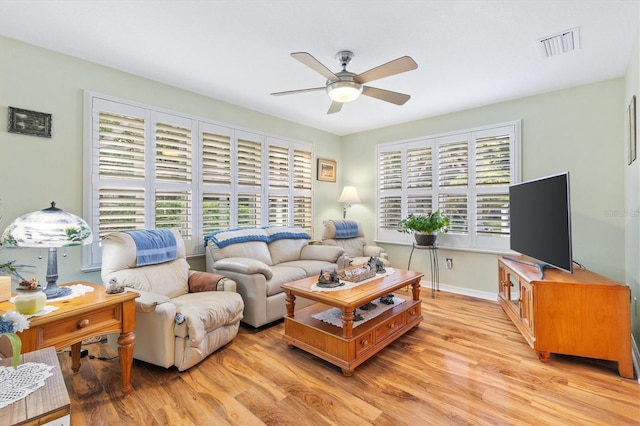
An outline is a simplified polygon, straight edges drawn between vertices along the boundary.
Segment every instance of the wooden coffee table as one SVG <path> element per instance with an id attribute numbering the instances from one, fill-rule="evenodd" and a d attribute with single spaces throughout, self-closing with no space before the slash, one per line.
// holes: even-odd
<path id="1" fill-rule="evenodd" d="M 287 313 L 284 324 L 284 339 L 291 347 L 295 346 L 340 367 L 345 376 L 351 376 L 355 368 L 371 357 L 422 321 L 420 293 L 420 281 L 424 274 L 418 272 L 399 270 L 394 270 L 393 274 L 369 281 L 347 290 L 331 291 L 311 291 L 311 286 L 317 282 L 317 277 L 311 277 L 282 285 L 287 297 Z M 354 312 L 356 308 L 408 285 L 412 286 L 412 300 L 407 300 L 354 328 Z M 339 308 L 342 312 L 342 328 L 316 319 L 313 315 L 333 307 Z M 295 310 L 295 300 L 296 296 L 320 302 L 299 310 Z"/>

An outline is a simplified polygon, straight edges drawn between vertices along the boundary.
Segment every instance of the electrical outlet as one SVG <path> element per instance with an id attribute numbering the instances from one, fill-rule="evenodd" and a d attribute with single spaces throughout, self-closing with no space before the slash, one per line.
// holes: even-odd
<path id="1" fill-rule="evenodd" d="M 453 267 L 453 259 L 451 258 L 446 258 L 446 268 L 448 269 L 452 269 Z"/>

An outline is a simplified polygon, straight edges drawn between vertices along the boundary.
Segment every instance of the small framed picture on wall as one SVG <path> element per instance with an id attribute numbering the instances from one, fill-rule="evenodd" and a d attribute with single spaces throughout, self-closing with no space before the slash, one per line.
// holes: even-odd
<path id="1" fill-rule="evenodd" d="M 336 176 L 337 164 L 335 160 L 325 159 L 318 158 L 317 163 L 317 180 L 320 181 L 332 182 L 336 182 Z"/>
<path id="2" fill-rule="evenodd" d="M 8 132 L 36 136 L 51 138 L 52 117 L 51 114 L 10 107 L 8 109 Z"/>

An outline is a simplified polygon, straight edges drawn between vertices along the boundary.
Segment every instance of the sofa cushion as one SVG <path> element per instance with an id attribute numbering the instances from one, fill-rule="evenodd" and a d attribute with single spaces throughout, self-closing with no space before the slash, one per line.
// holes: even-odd
<path id="1" fill-rule="evenodd" d="M 269 244 L 269 249 L 271 256 L 274 265 L 280 264 L 284 262 L 296 260 L 300 259 L 300 253 L 302 248 L 308 244 L 308 241 L 303 239 L 282 239 L 284 240 L 275 241 Z"/>
<path id="2" fill-rule="evenodd" d="M 321 271 L 331 270 L 335 270 L 337 268 L 337 264 L 326 261 L 306 260 L 299 260 L 295 261 L 287 262 L 280 265 L 283 266 L 292 267 L 301 269 L 305 271 L 305 277 L 315 276 L 319 275 Z"/>
<path id="3" fill-rule="evenodd" d="M 213 256 L 214 262 L 222 259 L 235 257 L 242 258 L 250 258 L 255 259 L 269 266 L 273 264 L 267 242 L 251 241 L 249 242 L 229 245 L 223 248 L 216 246 L 213 242 L 209 242 L 209 248 Z"/>
<path id="4" fill-rule="evenodd" d="M 300 267 L 290 266 L 280 264 L 272 267 L 274 273 L 272 278 L 266 281 L 266 292 L 268 297 L 283 292 L 281 285 L 289 282 L 298 280 L 307 277 L 306 271 Z"/>

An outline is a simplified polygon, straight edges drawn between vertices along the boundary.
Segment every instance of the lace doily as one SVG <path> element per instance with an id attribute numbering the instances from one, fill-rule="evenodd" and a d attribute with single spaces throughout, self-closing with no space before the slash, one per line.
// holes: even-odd
<path id="1" fill-rule="evenodd" d="M 356 313 L 362 316 L 364 320 L 352 322 L 354 328 L 363 323 L 374 318 L 388 310 L 404 302 L 405 300 L 401 298 L 395 297 L 393 299 L 394 304 L 392 305 L 383 304 L 379 300 L 375 300 L 370 303 L 376 304 L 376 308 L 372 310 L 362 310 L 358 308 L 356 309 Z M 313 315 L 311 316 L 316 319 L 333 325 L 342 328 L 342 311 L 338 308 L 331 308 Z"/>
<path id="2" fill-rule="evenodd" d="M 350 289 L 369 282 L 376 279 L 391 275 L 395 272 L 393 268 L 387 267 L 385 273 L 376 274 L 376 276 L 359 282 L 351 282 L 343 280 L 341 282 L 345 284 L 342 286 L 330 288 L 324 288 L 317 285 L 317 283 L 312 285 L 310 288 L 311 291 L 325 292 L 334 291 L 338 291 Z"/>
<path id="3" fill-rule="evenodd" d="M 56 367 L 41 363 L 28 362 L 18 366 L 17 368 L 0 366 L 0 409 L 25 397 L 44 385 L 47 378 L 53 375 L 50 371 Z"/>

